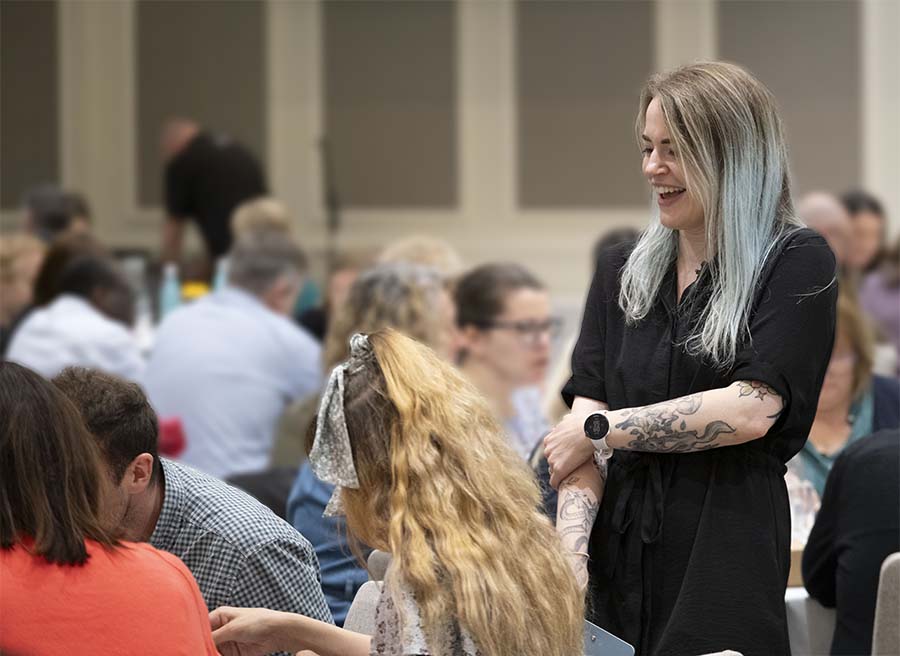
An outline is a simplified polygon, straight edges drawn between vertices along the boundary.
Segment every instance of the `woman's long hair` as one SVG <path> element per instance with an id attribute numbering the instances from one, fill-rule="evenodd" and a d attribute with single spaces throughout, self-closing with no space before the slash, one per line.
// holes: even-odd
<path id="1" fill-rule="evenodd" d="M 538 510 L 541 495 L 530 471 L 509 447 L 488 406 L 464 378 L 429 349 L 390 329 L 369 335 L 375 356 L 371 365 L 347 376 L 345 394 L 346 417 L 360 489 L 342 491 L 348 528 L 359 539 L 373 547 L 391 552 L 394 560 L 388 582 L 396 591 L 402 583 L 415 594 L 429 643 L 448 619 L 456 619 L 485 656 L 536 654 L 544 656 L 571 656 L 582 652 L 583 599 L 561 551 L 555 531 Z"/>
<path id="2" fill-rule="evenodd" d="M 761 270 L 775 247 L 784 237 L 804 224 L 795 215 L 790 188 L 787 150 L 783 127 L 774 99 L 769 90 L 744 69 L 731 63 L 697 63 L 651 77 L 642 93 L 636 124 L 638 141 L 643 130 L 647 108 L 654 98 L 659 101 L 677 157 L 685 172 L 687 191 L 699 201 L 704 213 L 709 272 L 712 277 L 712 293 L 685 344 L 689 353 L 705 356 L 721 368 L 732 366 L 739 344 L 749 336 L 748 321 Z M 619 302 L 629 323 L 634 324 L 647 316 L 659 293 L 662 281 L 678 255 L 678 233 L 660 224 L 658 206 L 654 206 L 652 221 L 630 256 L 622 272 Z"/>
<path id="3" fill-rule="evenodd" d="M 80 414 L 68 398 L 53 385 L 32 371 L 12 362 L 0 362 L 0 548 L 10 549 L 27 537 L 33 539 L 32 551 L 50 562 L 65 565 L 79 565 L 88 561 L 85 539 L 91 539 L 108 547 L 118 544 L 104 526 L 101 514 L 102 486 L 108 484 L 101 462 L 99 448 L 83 424 Z"/>

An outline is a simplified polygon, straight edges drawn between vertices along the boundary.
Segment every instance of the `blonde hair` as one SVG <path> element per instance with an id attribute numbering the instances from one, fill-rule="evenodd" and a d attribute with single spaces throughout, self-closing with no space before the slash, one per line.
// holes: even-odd
<path id="1" fill-rule="evenodd" d="M 463 264 L 462 259 L 454 248 L 448 242 L 426 235 L 415 235 L 400 240 L 388 245 L 378 257 L 378 263 L 389 263 L 404 262 L 420 264 L 434 268 L 446 279 L 454 279 L 463 272 Z"/>
<path id="2" fill-rule="evenodd" d="M 347 422 L 360 488 L 342 492 L 349 532 L 368 545 L 391 552 L 394 561 L 386 582 L 394 592 L 404 585 L 416 598 L 429 644 L 448 619 L 454 619 L 469 634 L 484 656 L 540 655 L 569 656 L 582 653 L 583 600 L 550 522 L 538 511 L 541 494 L 526 464 L 508 446 L 502 430 L 478 393 L 459 373 L 427 348 L 388 328 L 369 335 L 376 362 L 347 378 L 345 396 Z"/>
<path id="3" fill-rule="evenodd" d="M 871 384 L 875 358 L 875 336 L 871 325 L 853 294 L 841 290 L 838 296 L 836 308 L 836 321 L 835 340 L 842 336 L 847 338 L 856 358 L 853 373 L 852 400 L 858 400 Z"/>
<path id="4" fill-rule="evenodd" d="M 688 193 L 697 198 L 704 212 L 707 255 L 711 263 L 712 293 L 685 344 L 689 353 L 706 356 L 722 368 L 732 366 L 739 344 L 749 337 L 748 321 L 761 270 L 776 246 L 788 235 L 804 225 L 795 215 L 791 194 L 787 150 L 783 128 L 774 99 L 769 90 L 743 68 L 729 63 L 708 62 L 689 65 L 669 73 L 652 76 L 642 92 L 635 126 L 639 143 L 649 105 L 655 98 L 661 107 L 678 160 L 685 172 Z M 678 232 L 661 225 L 656 206 L 652 220 L 623 268 L 619 302 L 630 325 L 645 318 L 654 304 L 662 281 L 678 254 Z"/>
<path id="5" fill-rule="evenodd" d="M 261 197 L 244 202 L 235 209 L 232 215 L 231 222 L 232 233 L 236 237 L 252 231 L 267 230 L 291 234 L 290 218 L 286 206 L 275 198 L 267 197 Z"/>

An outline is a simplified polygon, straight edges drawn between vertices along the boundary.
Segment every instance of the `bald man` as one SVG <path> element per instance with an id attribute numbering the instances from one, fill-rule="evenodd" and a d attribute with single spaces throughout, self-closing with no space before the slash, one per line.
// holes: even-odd
<path id="1" fill-rule="evenodd" d="M 826 240 L 832 251 L 839 267 L 844 265 L 850 252 L 852 236 L 852 225 L 850 217 L 845 207 L 836 196 L 827 192 L 818 191 L 804 195 L 796 205 L 797 213 L 807 226 L 820 234 Z"/>
<path id="2" fill-rule="evenodd" d="M 165 165 L 165 200 L 168 216 L 163 228 L 162 245 L 162 258 L 168 261 L 177 260 L 181 254 L 184 226 L 187 220 L 193 220 L 200 230 L 209 255 L 213 259 L 219 258 L 229 250 L 232 239 L 230 223 L 233 210 L 243 202 L 266 194 L 266 182 L 259 162 L 245 147 L 225 137 L 207 133 L 195 122 L 189 119 L 178 118 L 169 120 L 163 128 L 160 143 Z"/>

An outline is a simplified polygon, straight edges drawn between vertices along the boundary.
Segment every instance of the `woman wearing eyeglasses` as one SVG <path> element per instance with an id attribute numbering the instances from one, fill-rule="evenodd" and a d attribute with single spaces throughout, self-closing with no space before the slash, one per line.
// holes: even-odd
<path id="1" fill-rule="evenodd" d="M 641 655 L 699 654 L 733 648 L 746 656 L 790 654 L 784 602 L 790 559 L 790 512 L 784 476 L 786 462 L 801 449 L 810 430 L 834 338 L 836 286 L 834 258 L 824 239 L 801 224 L 793 210 L 784 133 L 773 96 L 761 83 L 737 65 L 700 62 L 650 79 L 642 92 L 636 126 L 643 171 L 653 195 L 651 223 L 634 247 L 618 249 L 594 275 L 572 364 L 573 375 L 562 393 L 573 409 L 544 440 L 554 485 L 561 483 L 557 528 L 567 547 L 585 561 L 589 574 L 588 619 L 633 644 Z"/>
<path id="2" fill-rule="evenodd" d="M 459 367 L 488 401 L 496 417 L 503 423 L 511 445 L 523 459 L 527 459 L 540 438 L 549 430 L 549 425 L 541 410 L 540 386 L 544 381 L 549 361 L 551 340 L 559 331 L 559 320 L 552 317 L 549 296 L 543 285 L 526 269 L 516 264 L 487 264 L 474 269 L 459 280 L 455 292 L 460 345 Z"/>

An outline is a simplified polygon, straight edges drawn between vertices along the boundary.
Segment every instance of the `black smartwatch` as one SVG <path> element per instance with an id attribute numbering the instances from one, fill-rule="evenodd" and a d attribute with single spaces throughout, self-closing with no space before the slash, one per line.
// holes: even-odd
<path id="1" fill-rule="evenodd" d="M 598 411 L 591 414 L 585 419 L 584 426 L 584 433 L 593 443 L 597 452 L 611 451 L 606 442 L 606 438 L 609 433 L 610 425 L 607 417 L 603 412 Z"/>

